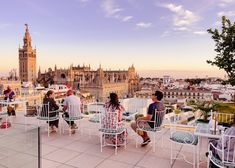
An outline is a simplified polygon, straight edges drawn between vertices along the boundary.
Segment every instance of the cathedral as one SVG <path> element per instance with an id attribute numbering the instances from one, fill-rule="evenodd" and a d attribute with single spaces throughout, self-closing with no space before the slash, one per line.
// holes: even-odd
<path id="1" fill-rule="evenodd" d="M 36 50 L 32 46 L 32 42 L 28 26 L 26 23 L 25 34 L 23 41 L 23 47 L 19 49 L 19 75 L 22 82 L 31 82 L 35 84 L 39 83 L 47 87 L 48 85 L 55 84 L 59 84 L 70 85 L 74 89 L 79 90 L 82 92 L 88 92 L 95 97 L 98 101 L 102 101 L 106 100 L 109 95 L 109 93 L 113 92 L 117 93 L 120 98 L 131 97 L 133 96 L 135 91 L 139 90 L 139 78 L 133 65 L 126 70 L 104 70 L 101 66 L 96 70 L 91 69 L 90 64 L 89 66 L 81 65 L 75 66 L 71 65 L 65 69 L 54 67 L 54 69 L 50 68 L 45 73 L 41 73 L 40 67 L 37 75 L 36 70 Z"/>
<path id="2" fill-rule="evenodd" d="M 139 90 L 139 78 L 133 65 L 126 70 L 103 70 L 101 66 L 96 70 L 92 70 L 90 66 L 84 66 L 86 65 L 80 66 L 81 65 L 75 66 L 72 65 L 66 69 L 58 68 L 55 66 L 53 71 L 50 67 L 47 72 L 43 73 L 42 74 L 39 68 L 38 77 L 38 82 L 46 86 L 49 84 L 61 84 L 70 85 L 73 89 L 77 89 L 88 92 L 97 98 L 97 100 L 102 101 L 106 100 L 109 95 L 109 93 L 114 92 L 118 94 L 120 98 L 132 97 L 135 91 Z"/>
<path id="3" fill-rule="evenodd" d="M 25 23 L 26 28 L 25 31 L 25 35 L 23 41 L 23 47 L 21 48 L 19 48 L 19 76 L 21 80 L 21 82 L 30 82 L 35 83 L 36 81 L 36 73 L 37 75 L 36 68 L 36 48 L 35 50 L 32 46 L 32 42 L 31 37 L 29 31 L 28 25 L 26 24 Z"/>

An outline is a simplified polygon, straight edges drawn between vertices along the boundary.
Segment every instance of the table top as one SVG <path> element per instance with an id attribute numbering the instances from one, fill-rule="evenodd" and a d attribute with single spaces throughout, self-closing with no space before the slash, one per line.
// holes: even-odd
<path id="1" fill-rule="evenodd" d="M 209 124 L 205 123 L 198 123 L 196 127 L 196 129 L 194 133 L 194 134 L 198 136 L 203 137 L 218 139 L 221 137 L 221 132 L 219 131 L 213 132 L 215 131 L 210 130 Z"/>

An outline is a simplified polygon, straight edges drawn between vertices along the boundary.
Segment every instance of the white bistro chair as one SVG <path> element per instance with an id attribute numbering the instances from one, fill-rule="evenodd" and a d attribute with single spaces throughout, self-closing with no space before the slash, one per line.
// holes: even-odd
<path id="1" fill-rule="evenodd" d="M 68 107 L 66 111 L 68 114 L 68 116 L 62 115 L 64 120 L 64 122 L 62 128 L 64 134 L 65 126 L 66 125 L 68 125 L 69 134 L 71 137 L 72 132 L 76 130 L 74 129 L 81 129 L 80 126 L 80 120 L 82 119 L 81 108 L 79 104 L 72 104 L 68 105 Z M 74 122 L 75 125 L 72 125 L 71 122 Z M 67 123 L 68 121 L 69 125 Z M 66 124 L 65 122 L 66 120 Z"/>
<path id="2" fill-rule="evenodd" d="M 1 102 L 0 100 L 0 110 L 1 108 L 0 114 L 0 118 L 4 117 L 6 118 L 2 119 L 2 122 L 6 122 L 6 124 L 9 120 L 9 118 L 7 110 L 8 106 L 7 105 L 7 101 L 2 100 Z M 7 127 L 6 128 L 7 130 Z"/>
<path id="3" fill-rule="evenodd" d="M 196 167 L 197 149 L 198 141 L 198 137 L 194 135 L 195 127 L 193 126 L 181 124 L 178 124 L 178 120 L 180 120 L 180 115 L 177 115 L 177 114 L 172 118 L 170 120 L 170 138 L 171 146 L 170 144 L 171 152 L 170 161 L 171 167 L 175 161 L 173 160 L 182 159 L 177 156 L 182 156 L 184 161 L 194 166 L 192 167 L 194 168 Z M 177 144 L 180 145 L 187 146 L 193 149 L 193 160 L 191 161 L 190 162 L 185 154 L 184 156 L 184 152 L 180 152 L 179 154 L 178 150 L 174 149 L 174 148 Z"/>
<path id="4" fill-rule="evenodd" d="M 162 131 L 163 125 L 164 120 L 166 111 L 165 110 L 161 111 L 157 111 L 157 109 L 154 114 L 154 115 L 155 120 L 153 121 L 139 120 L 138 119 L 137 126 L 136 132 L 140 131 L 144 131 L 150 134 L 150 137 L 154 138 L 153 139 L 153 150 L 155 153 L 156 139 L 156 134 Z M 151 128 L 145 128 L 144 126 L 146 122 L 151 123 L 153 123 L 154 127 L 153 128 L 149 127 Z M 136 148 L 137 146 L 139 136 L 136 136 Z"/>
<path id="5" fill-rule="evenodd" d="M 125 146 L 126 149 L 127 139 L 127 134 L 126 129 L 123 122 L 118 120 L 118 111 L 113 112 L 109 111 L 104 111 L 100 113 L 100 130 L 99 128 L 100 134 L 101 151 L 102 153 L 102 148 L 106 146 L 111 146 L 115 147 L 115 156 L 117 153 L 117 149 L 119 145 Z M 124 137 L 125 139 L 123 144 L 118 144 L 117 141 L 118 135 L 125 133 Z M 116 141 L 113 143 L 106 142 L 106 136 L 114 136 Z"/>
<path id="6" fill-rule="evenodd" d="M 37 114 L 38 126 L 41 126 L 41 121 L 46 121 L 48 123 L 51 121 L 59 120 L 59 112 L 58 110 L 54 111 L 50 111 L 49 108 L 49 103 L 45 104 L 37 105 Z M 50 128 L 49 124 L 47 124 L 48 138 L 50 133 L 49 128 Z M 52 117 L 51 115 L 52 113 L 56 113 L 56 115 Z"/>
<path id="7" fill-rule="evenodd" d="M 235 166 L 235 135 L 227 135 L 223 133 L 221 138 L 222 144 L 221 148 L 218 148 L 212 143 L 209 144 L 209 150 L 208 148 L 209 153 L 208 158 L 208 168 L 209 168 L 210 164 L 210 162 L 212 162 L 217 166 L 220 168 L 226 168 L 226 167 L 230 168 L 234 168 Z"/>

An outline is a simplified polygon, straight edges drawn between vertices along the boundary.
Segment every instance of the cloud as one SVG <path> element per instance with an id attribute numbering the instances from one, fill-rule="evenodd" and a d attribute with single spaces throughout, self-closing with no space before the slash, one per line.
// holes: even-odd
<path id="1" fill-rule="evenodd" d="M 186 27 L 176 27 L 178 28 L 174 28 L 174 30 L 179 31 L 190 31 L 190 29 Z"/>
<path id="2" fill-rule="evenodd" d="M 166 4 L 160 5 L 165 8 L 166 8 L 172 12 L 174 13 L 173 18 L 173 25 L 178 26 L 188 26 L 200 20 L 200 17 L 196 14 L 189 10 L 185 9 L 184 8 L 182 5 L 178 5 L 171 3 Z"/>
<path id="3" fill-rule="evenodd" d="M 133 17 L 134 16 L 126 16 L 122 18 L 123 23 L 124 22 L 127 22 L 131 20 Z"/>
<path id="4" fill-rule="evenodd" d="M 206 35 L 208 33 L 205 31 L 194 31 L 193 34 L 198 35 Z"/>
<path id="5" fill-rule="evenodd" d="M 123 9 L 119 7 L 120 6 L 116 3 L 115 2 L 114 0 L 103 0 L 101 4 L 101 7 L 105 13 L 106 16 L 108 17 L 112 17 L 116 15 L 117 13 L 123 11 Z"/>
<path id="6" fill-rule="evenodd" d="M 224 16 L 229 17 L 231 17 L 235 16 L 235 11 L 222 11 L 216 14 L 220 17 Z"/>
<path id="7" fill-rule="evenodd" d="M 235 3 L 235 0 L 220 0 L 220 3 L 218 5 L 221 7 L 225 7 L 232 4 L 233 3 Z"/>
<path id="8" fill-rule="evenodd" d="M 144 22 L 140 22 L 136 24 L 137 27 L 142 28 L 150 28 L 152 25 L 152 23 L 148 22 L 149 23 Z"/>
<path id="9" fill-rule="evenodd" d="M 162 37 L 169 37 L 171 34 L 171 32 L 169 31 L 164 31 L 161 36 Z"/>
<path id="10" fill-rule="evenodd" d="M 7 23 L 0 23 L 0 30 L 6 29 L 7 28 L 11 26 L 11 24 Z"/>

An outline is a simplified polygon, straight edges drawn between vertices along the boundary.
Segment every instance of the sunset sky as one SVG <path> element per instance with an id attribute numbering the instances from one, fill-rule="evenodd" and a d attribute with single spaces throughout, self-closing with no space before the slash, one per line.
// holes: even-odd
<path id="1" fill-rule="evenodd" d="M 226 16 L 234 22 L 235 12 L 235 0 L 155 0 L 19 0 L 8 0 L 6 1 L 1 1 L 0 10 L 0 74 L 5 74 L 13 68 L 18 68 L 18 47 L 22 45 L 25 28 L 23 24 L 28 23 L 33 42 L 33 46 L 37 47 L 37 63 L 43 70 L 54 65 L 67 68 L 71 64 L 75 65 L 82 64 L 89 64 L 95 69 L 101 64 L 104 69 L 125 69 L 134 64 L 140 75 L 151 76 L 170 75 L 180 77 L 189 77 L 224 76 L 223 71 L 219 71 L 216 67 L 212 67 L 206 63 L 206 60 L 211 59 L 217 54 L 214 51 L 214 43 L 210 36 L 206 31 L 209 28 L 219 28 L 222 14 Z"/>

